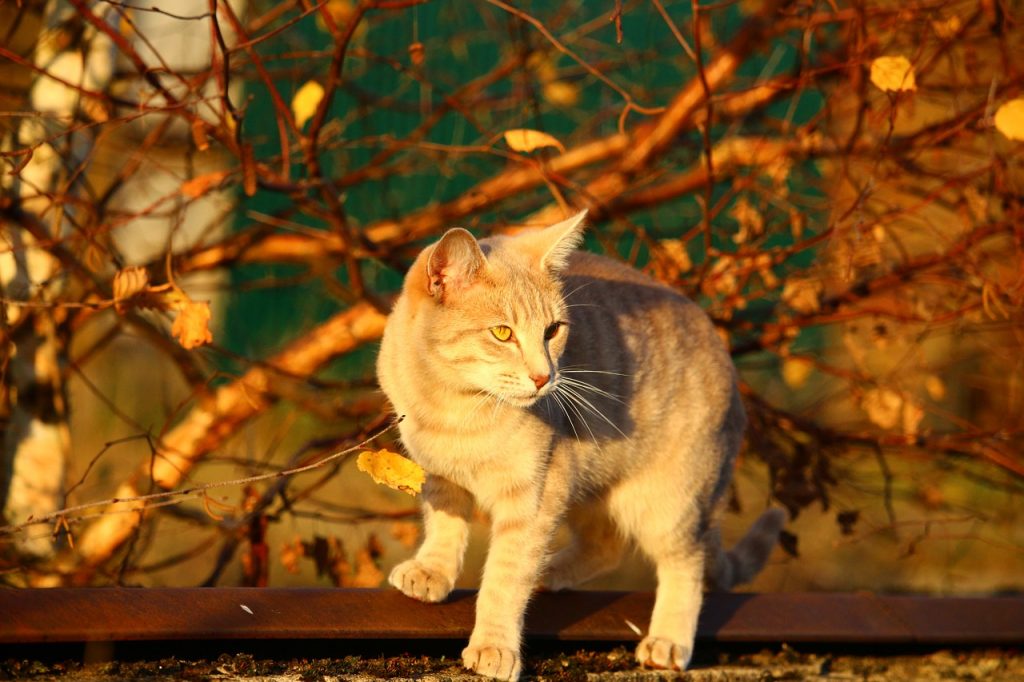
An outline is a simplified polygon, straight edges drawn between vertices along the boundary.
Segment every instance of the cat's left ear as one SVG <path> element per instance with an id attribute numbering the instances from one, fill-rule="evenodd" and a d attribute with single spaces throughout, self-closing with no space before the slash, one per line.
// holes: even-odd
<path id="1" fill-rule="evenodd" d="M 517 237 L 526 249 L 536 256 L 542 269 L 555 273 L 559 272 L 566 267 L 570 255 L 582 242 L 587 210 L 583 210 L 565 220 L 538 231 L 521 235 Z"/>
<path id="2" fill-rule="evenodd" d="M 426 262 L 428 292 L 443 304 L 455 292 L 471 285 L 486 266 L 486 259 L 473 235 L 463 228 L 452 228 L 446 232 L 438 243 L 432 247 Z"/>

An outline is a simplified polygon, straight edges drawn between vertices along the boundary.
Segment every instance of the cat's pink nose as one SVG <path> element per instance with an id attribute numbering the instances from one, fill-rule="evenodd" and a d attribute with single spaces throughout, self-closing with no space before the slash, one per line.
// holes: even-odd
<path id="1" fill-rule="evenodd" d="M 530 377 L 533 382 L 538 390 L 542 388 L 549 380 L 549 374 L 541 375 L 531 375 Z"/>

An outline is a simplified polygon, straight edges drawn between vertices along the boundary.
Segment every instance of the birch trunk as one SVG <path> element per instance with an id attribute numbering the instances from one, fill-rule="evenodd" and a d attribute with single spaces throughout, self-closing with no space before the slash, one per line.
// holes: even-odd
<path id="1" fill-rule="evenodd" d="M 64 277 L 55 258 L 26 231 L 13 224 L 0 225 L 4 247 L 0 256 L 0 280 L 6 302 L 3 310 L 11 355 L 4 387 L 11 414 L 3 439 L 2 515 L 13 523 L 55 511 L 63 505 L 65 470 L 70 444 L 66 395 L 61 371 L 66 345 L 62 336 L 63 310 L 44 305 L 58 300 Z M 77 15 L 64 1 L 50 0 L 43 9 L 43 26 L 32 54 L 32 63 L 47 75 L 34 75 L 28 94 L 28 108 L 34 115 L 22 118 L 8 146 L 32 151 L 31 158 L 15 177 L 8 176 L 6 192 L 15 199 L 15 210 L 45 227 L 56 242 L 68 235 L 74 215 L 74 204 L 63 200 L 80 189 L 74 179 L 94 143 L 90 133 L 73 131 L 88 104 L 79 89 L 103 92 L 114 70 L 111 40 L 91 27 L 76 27 Z M 54 539 L 47 532 L 18 537 L 15 549 L 25 556 L 46 557 L 54 552 Z"/>

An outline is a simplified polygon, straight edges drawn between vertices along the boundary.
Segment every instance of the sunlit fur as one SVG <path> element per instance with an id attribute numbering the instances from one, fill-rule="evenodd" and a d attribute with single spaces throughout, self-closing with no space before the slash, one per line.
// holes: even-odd
<path id="1" fill-rule="evenodd" d="M 615 567 L 629 542 L 639 547 L 655 564 L 659 587 L 647 634 L 636 649 L 639 663 L 682 670 L 690 659 L 704 581 L 722 589 L 749 579 L 764 565 L 785 519 L 783 512 L 769 509 L 731 552 L 722 552 L 712 515 L 726 488 L 746 423 L 730 358 L 706 315 L 687 299 L 617 261 L 574 251 L 580 239 L 583 213 L 544 230 L 476 242 L 468 232 L 453 229 L 415 260 L 387 324 L 378 363 L 379 382 L 400 416 L 403 445 L 428 474 L 423 496 L 425 538 L 415 557 L 396 566 L 389 581 L 412 598 L 437 602 L 447 597 L 461 569 L 474 502 L 491 516 L 492 536 L 477 602 L 476 625 L 462 658 L 467 668 L 496 678 L 517 679 L 523 616 L 531 592 L 540 582 L 552 589 L 569 588 Z M 560 548 L 550 546 L 559 524 L 569 527 L 571 540 Z M 502 342 L 489 330 L 502 324 L 512 328 L 512 338 Z"/>

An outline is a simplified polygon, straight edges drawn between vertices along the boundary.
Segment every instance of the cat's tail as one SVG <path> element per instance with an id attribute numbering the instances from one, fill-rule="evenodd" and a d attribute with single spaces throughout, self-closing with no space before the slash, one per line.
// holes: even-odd
<path id="1" fill-rule="evenodd" d="M 739 542 L 731 550 L 726 551 L 722 548 L 720 535 L 717 527 L 710 531 L 707 541 L 707 564 L 706 577 L 710 588 L 717 590 L 727 590 L 737 585 L 750 581 L 764 566 L 771 552 L 778 540 L 782 529 L 788 518 L 787 512 L 780 508 L 771 508 L 764 512 L 755 522 Z"/>

